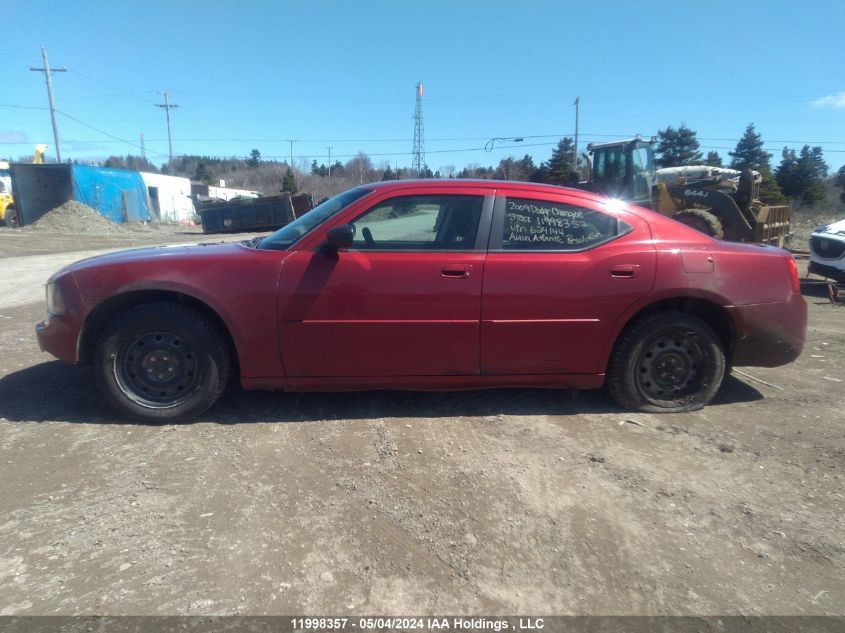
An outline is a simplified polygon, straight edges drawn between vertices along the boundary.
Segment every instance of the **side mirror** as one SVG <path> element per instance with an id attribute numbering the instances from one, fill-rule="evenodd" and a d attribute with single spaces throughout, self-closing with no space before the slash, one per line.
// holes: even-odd
<path id="1" fill-rule="evenodd" d="M 355 233 L 355 226 L 350 224 L 340 226 L 331 228 L 327 234 L 327 247 L 331 250 L 336 250 L 351 247 Z"/>

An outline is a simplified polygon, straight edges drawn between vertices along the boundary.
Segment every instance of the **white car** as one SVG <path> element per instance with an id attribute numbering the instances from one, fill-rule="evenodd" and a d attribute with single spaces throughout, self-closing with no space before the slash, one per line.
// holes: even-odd
<path id="1" fill-rule="evenodd" d="M 809 272 L 836 280 L 841 283 L 845 283 L 845 220 L 841 220 L 831 224 L 818 227 L 813 230 L 809 242 L 810 259 Z"/>

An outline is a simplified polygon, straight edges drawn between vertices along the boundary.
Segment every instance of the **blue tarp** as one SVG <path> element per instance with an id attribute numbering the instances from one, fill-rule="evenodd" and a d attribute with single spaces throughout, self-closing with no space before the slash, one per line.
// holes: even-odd
<path id="1" fill-rule="evenodd" d="M 73 186 L 75 199 L 97 210 L 103 215 L 115 223 L 149 221 L 150 217 L 146 185 L 138 172 L 109 168 L 80 165 L 73 165 Z"/>

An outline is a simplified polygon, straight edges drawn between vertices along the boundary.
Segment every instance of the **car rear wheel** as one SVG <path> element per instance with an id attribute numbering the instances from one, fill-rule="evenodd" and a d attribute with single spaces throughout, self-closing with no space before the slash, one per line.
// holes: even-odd
<path id="1" fill-rule="evenodd" d="M 623 408 L 651 412 L 679 412 L 697 410 L 709 403 L 720 387 L 726 371 L 726 359 L 721 341 L 712 329 L 701 319 L 683 312 L 664 312 L 649 315 L 635 322 L 623 332 L 612 355 L 607 374 L 606 387 L 611 397 Z"/>
<path id="2" fill-rule="evenodd" d="M 229 377 L 230 365 L 227 345 L 217 327 L 207 318 L 195 310 L 179 304 L 161 302 L 142 305 L 128 310 L 107 326 L 99 338 L 95 355 L 97 381 L 108 402 L 119 412 L 131 418 L 147 421 L 183 421 L 198 416 L 212 406 L 224 389 Z"/>

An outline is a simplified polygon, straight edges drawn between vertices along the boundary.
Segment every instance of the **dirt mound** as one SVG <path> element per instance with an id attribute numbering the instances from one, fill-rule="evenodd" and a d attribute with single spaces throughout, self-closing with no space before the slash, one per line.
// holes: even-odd
<path id="1" fill-rule="evenodd" d="M 137 223 L 117 224 L 107 218 L 94 209 L 82 203 L 71 200 L 53 209 L 45 214 L 30 226 L 39 229 L 70 233 L 91 233 L 108 234 L 128 232 L 135 232 L 139 230 L 148 230 L 147 225 Z"/>

